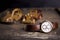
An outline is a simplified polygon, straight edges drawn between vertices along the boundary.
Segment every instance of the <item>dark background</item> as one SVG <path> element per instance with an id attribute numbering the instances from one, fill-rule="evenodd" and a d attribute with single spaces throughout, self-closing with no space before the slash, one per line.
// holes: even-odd
<path id="1" fill-rule="evenodd" d="M 20 7 L 21 8 L 34 7 L 56 7 L 54 8 L 59 7 L 60 7 L 60 0 L 0 0 L 0 11 L 2 11 L 8 8 Z"/>
<path id="2" fill-rule="evenodd" d="M 29 8 L 29 7 L 53 7 L 53 8 L 57 8 L 60 7 L 60 0 L 0 0 L 0 12 L 1 12 L 9 8 L 15 8 L 15 7 L 19 7 L 19 8 Z M 8 32 L 10 33 L 10 32 L 12 32 L 12 35 L 13 35 L 13 33 L 16 33 L 17 31 L 14 32 L 14 31 L 9 31 L 10 30 L 12 29 L 12 30 L 15 30 L 13 28 L 15 28 L 14 25 L 3 25 L 3 24 L 0 24 L 0 39 L 7 39 L 8 38 L 8 40 L 12 38 L 12 40 L 14 39 L 20 39 L 21 40 L 22 39 L 22 40 L 40 40 L 40 39 L 33 39 L 33 38 L 31 39 L 31 38 L 29 38 L 27 39 L 27 38 L 23 38 L 23 37 L 17 37 L 16 38 L 13 36 L 10 37 L 10 35 L 8 35 Z M 58 36 L 59 38 L 57 38 L 57 40 L 60 39 L 59 35 L 60 36 L 60 33 L 59 33 L 60 32 L 60 28 L 58 28 L 58 30 L 55 31 L 57 32 L 57 36 L 56 37 Z M 59 20 L 60 20 L 60 16 L 59 16 L 59 19 L 58 18 L 54 19 L 55 21 L 58 21 L 60 25 L 60 23 Z M 51 15 L 53 17 L 53 15 L 55 15 L 55 12 L 48 11 L 50 14 L 53 14 L 53 15 Z M 43 13 L 44 15 L 49 15 L 49 14 L 45 14 L 45 12 Z M 16 26 L 17 29 L 21 26 Z M 20 24 L 17 24 L 17 25 L 20 25 Z M 54 33 L 51 33 L 54 34 Z M 50 39 L 51 40 L 50 38 L 48 40 Z M 57 15 L 57 13 L 56 14 Z M 10 29 L 10 28 L 12 28 Z M 19 31 L 20 32 L 20 30 Z M 46 11 L 46 10 L 45 10 Z M 47 13 L 47 12 L 46 12 Z M 59 14 L 60 14 L 60 13 Z M 57 16 L 56 17 L 57 17 Z M 53 19 L 52 20 L 53 20 Z M 59 27 L 60 27 L 60 26 Z M 8 31 L 8 32 L 7 31 Z M 9 37 L 8 36 L 9 36 Z M 53 38 L 52 39 L 53 39 Z"/>

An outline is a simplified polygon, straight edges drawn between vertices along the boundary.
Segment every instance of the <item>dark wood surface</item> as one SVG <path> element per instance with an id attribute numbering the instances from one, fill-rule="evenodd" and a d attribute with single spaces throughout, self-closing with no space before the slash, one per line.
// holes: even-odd
<path id="1" fill-rule="evenodd" d="M 26 26 L 26 24 L 22 24 L 18 22 L 15 24 L 9 24 L 11 25 L 5 24 L 1 24 L 0 22 L 0 39 L 3 40 L 3 39 L 6 40 L 15 40 L 13 39 L 18 40 L 18 39 L 21 40 L 38 40 L 42 39 L 53 40 L 53 39 L 56 40 L 60 39 L 60 16 L 56 13 L 58 12 L 55 12 L 53 8 L 41 8 L 43 16 L 42 20 L 43 19 L 44 20 L 48 20 L 53 22 L 57 22 L 58 24 L 58 29 L 57 30 L 53 30 L 53 31 L 47 34 L 39 32 L 27 32 L 22 29 Z M 37 22 L 43 21 L 41 20 Z M 26 11 L 27 13 L 27 10 Z"/>

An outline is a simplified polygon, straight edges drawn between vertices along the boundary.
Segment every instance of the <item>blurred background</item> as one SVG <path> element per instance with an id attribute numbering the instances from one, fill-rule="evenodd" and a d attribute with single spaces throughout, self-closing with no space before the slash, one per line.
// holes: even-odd
<path id="1" fill-rule="evenodd" d="M 8 8 L 20 7 L 20 8 L 33 7 L 52 7 L 57 8 L 55 7 L 60 7 L 60 0 L 0 0 L 0 11 L 2 11 Z"/>
<path id="2" fill-rule="evenodd" d="M 48 7 L 52 7 L 52 8 L 59 8 L 60 7 L 60 0 L 0 0 L 0 12 L 5 11 L 6 9 L 11 9 L 11 8 L 19 7 L 19 8 L 33 8 L 36 7 L 39 8 L 39 7 L 42 8 L 42 12 L 44 16 L 44 20 L 45 18 L 49 20 L 56 21 L 60 24 L 60 11 L 57 10 L 57 9 L 54 10 L 54 9 L 48 8 Z M 17 24 L 13 24 L 13 25 L 5 25 L 5 24 L 0 24 L 0 39 L 7 39 L 8 38 L 8 39 L 12 39 L 13 40 L 13 39 L 20 39 L 20 40 L 22 39 L 22 40 L 26 40 L 27 39 L 27 40 L 37 40 L 37 39 L 33 39 L 33 38 L 24 38 L 19 36 L 20 35 L 22 34 L 23 35 L 22 33 L 20 34 L 20 26 L 22 26 L 22 25 L 24 26 L 23 24 L 19 24 L 18 22 Z M 53 32 L 52 32 L 48 34 L 41 33 L 39 34 L 40 35 L 40 37 L 45 37 L 43 35 L 46 35 L 48 39 L 48 40 L 52 38 L 52 39 L 55 39 L 56 38 L 57 40 L 60 39 L 60 25 L 59 25 L 59 28 Z M 50 17 L 51 16 L 52 19 L 48 19 L 48 17 Z M 49 36 L 49 35 L 54 35 L 54 36 Z M 48 8 L 47 10 L 46 8 Z M 53 17 L 55 17 L 54 19 Z M 40 40 L 39 38 L 38 40 Z M 47 15 L 49 15 L 47 16 Z M 15 35 L 17 35 L 15 36 Z M 45 7 L 46 7 L 46 8 Z M 27 9 L 26 10 L 27 10 Z M 55 10 L 56 10 L 56 11 Z M 26 12 L 26 11 L 25 12 Z M 56 12 L 57 11 L 57 12 Z M 4 13 L 5 13 L 5 12 Z M 1 14 L 2 14 L 2 13 Z M 41 34 L 41 35 L 40 34 Z M 41 36 L 42 35 L 42 36 Z"/>

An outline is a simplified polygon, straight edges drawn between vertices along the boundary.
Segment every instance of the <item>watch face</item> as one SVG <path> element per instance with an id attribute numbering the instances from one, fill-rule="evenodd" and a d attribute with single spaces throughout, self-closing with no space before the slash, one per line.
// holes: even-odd
<path id="1" fill-rule="evenodd" d="M 45 21 L 47 22 L 43 22 L 41 26 L 41 30 L 46 33 L 50 32 L 52 30 L 53 24 L 49 21 Z"/>

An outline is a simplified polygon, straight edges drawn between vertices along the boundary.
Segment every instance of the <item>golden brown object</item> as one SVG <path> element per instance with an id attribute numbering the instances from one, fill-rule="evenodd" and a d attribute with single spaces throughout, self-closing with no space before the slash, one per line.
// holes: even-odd
<path id="1" fill-rule="evenodd" d="M 35 22 L 36 20 L 30 17 L 28 13 L 27 16 L 26 14 L 24 18 L 23 16 L 22 22 L 25 23 L 30 23 L 35 24 Z"/>
<path id="2" fill-rule="evenodd" d="M 23 15 L 21 9 L 17 8 L 13 10 L 12 13 L 11 18 L 12 16 L 13 20 L 18 21 L 22 16 Z"/>
<path id="3" fill-rule="evenodd" d="M 36 20 L 37 20 L 42 18 L 42 14 L 40 13 L 40 9 L 39 11 L 35 9 L 31 9 L 33 10 L 30 10 L 28 14 L 25 15 L 25 17 L 23 17 L 22 22 L 25 23 L 31 23 L 35 24 Z"/>
<path id="4" fill-rule="evenodd" d="M 6 15 L 6 16 L 3 17 L 2 22 L 11 22 L 18 21 L 22 16 L 23 15 L 21 9 L 17 8 L 15 8 L 12 12 L 11 14 L 9 11 L 8 11 Z"/>
<path id="5" fill-rule="evenodd" d="M 29 16 L 30 16 L 36 19 L 40 19 L 44 16 L 41 14 L 41 10 L 33 9 L 31 11 L 30 9 Z"/>
<path id="6" fill-rule="evenodd" d="M 1 18 L 1 20 L 2 22 L 7 22 L 8 21 L 8 19 L 11 19 L 11 18 L 9 18 L 11 15 L 10 11 L 7 11 L 7 14 L 3 18 Z M 8 18 L 8 19 L 7 19 Z"/>

